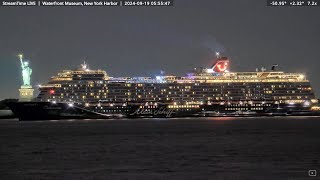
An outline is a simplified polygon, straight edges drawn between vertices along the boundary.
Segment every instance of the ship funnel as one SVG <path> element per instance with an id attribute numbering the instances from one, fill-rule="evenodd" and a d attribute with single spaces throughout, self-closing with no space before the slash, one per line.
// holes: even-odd
<path id="1" fill-rule="evenodd" d="M 276 67 L 278 67 L 278 64 L 273 64 L 271 70 L 274 71 L 276 70 Z"/>
<path id="2" fill-rule="evenodd" d="M 218 56 L 217 57 L 216 61 L 210 69 L 214 72 L 225 72 L 229 71 L 229 59 L 226 57 L 220 57 L 220 55 Z"/>

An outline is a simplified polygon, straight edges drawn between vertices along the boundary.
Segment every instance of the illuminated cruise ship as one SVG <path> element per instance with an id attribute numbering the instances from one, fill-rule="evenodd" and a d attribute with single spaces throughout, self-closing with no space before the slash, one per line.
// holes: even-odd
<path id="1" fill-rule="evenodd" d="M 65 70 L 52 77 L 47 84 L 39 86 L 40 93 L 34 102 L 30 102 L 20 103 L 20 108 L 11 108 L 18 114 L 22 115 L 21 119 L 34 119 L 34 115 L 23 112 L 24 106 L 31 107 L 37 106 L 39 115 L 39 109 L 43 108 L 43 103 L 46 108 L 40 118 L 44 118 L 50 114 L 46 111 L 51 111 L 51 118 L 67 118 L 70 114 L 70 117 L 93 118 L 99 116 L 98 118 L 119 116 L 134 117 L 167 117 L 188 116 L 225 115 L 260 114 L 284 112 L 287 114 L 291 112 L 301 111 L 306 112 L 310 110 L 312 105 L 317 102 L 309 81 L 304 74 L 298 73 L 286 73 L 281 71 L 277 71 L 277 65 L 272 66 L 271 70 L 262 69 L 251 72 L 231 72 L 229 68 L 230 62 L 228 58 L 218 56 L 212 67 L 205 69 L 199 69 L 182 77 L 174 76 L 138 77 L 111 77 L 103 70 L 93 70 L 89 69 L 87 64 L 83 63 L 78 69 L 72 70 Z"/>

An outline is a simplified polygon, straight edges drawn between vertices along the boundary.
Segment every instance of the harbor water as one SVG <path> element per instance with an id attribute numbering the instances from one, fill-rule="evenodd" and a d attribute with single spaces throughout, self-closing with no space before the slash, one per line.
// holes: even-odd
<path id="1" fill-rule="evenodd" d="M 320 117 L 213 117 L 207 118 L 147 119 L 101 120 L 76 120 L 20 122 L 16 120 L 0 120 L 0 179 L 117 179 L 143 179 L 147 180 L 154 179 L 315 179 L 308 175 L 309 170 L 316 170 L 320 173 Z"/>

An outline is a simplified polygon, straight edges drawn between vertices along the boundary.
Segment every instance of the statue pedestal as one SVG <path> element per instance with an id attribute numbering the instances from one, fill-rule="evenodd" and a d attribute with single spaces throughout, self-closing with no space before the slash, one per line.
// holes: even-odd
<path id="1" fill-rule="evenodd" d="M 28 86 L 24 85 L 19 89 L 20 94 L 19 99 L 19 101 L 31 101 L 33 99 L 33 95 L 34 89 L 33 90 L 32 86 Z"/>

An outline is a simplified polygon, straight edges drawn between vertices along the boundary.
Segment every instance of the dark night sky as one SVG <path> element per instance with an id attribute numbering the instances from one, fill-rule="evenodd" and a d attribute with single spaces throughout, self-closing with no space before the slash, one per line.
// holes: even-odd
<path id="1" fill-rule="evenodd" d="M 34 85 L 46 83 L 49 77 L 64 69 L 71 69 L 75 67 L 86 59 L 92 69 L 98 68 L 106 70 L 110 76 L 154 76 L 163 70 L 171 74 L 182 75 L 195 67 L 205 67 L 211 64 L 214 51 L 221 51 L 231 58 L 231 71 L 254 71 L 256 67 L 269 67 L 275 63 L 279 64 L 281 70 L 293 72 L 303 72 L 307 74 L 319 98 L 320 92 L 320 82 L 319 73 L 320 7 L 266 7 L 266 0 L 176 0 L 174 7 L 34 7 L 0 7 L 0 99 L 11 97 L 18 98 L 18 89 L 21 83 L 20 66 L 17 54 L 21 52 L 30 60 L 33 71 L 32 80 Z"/>

